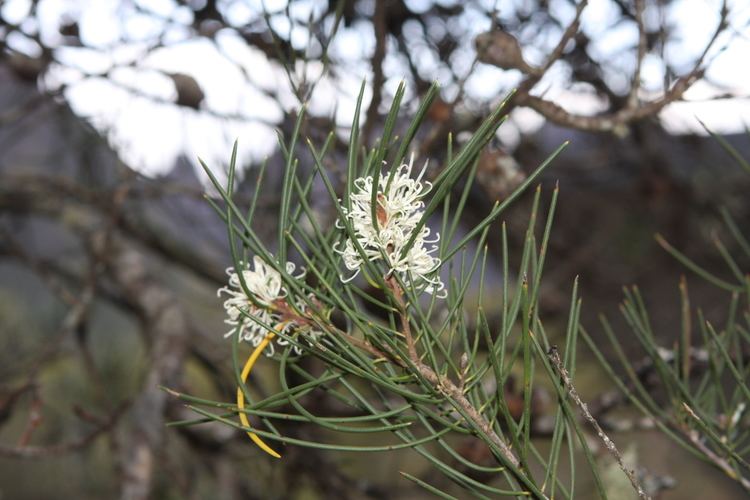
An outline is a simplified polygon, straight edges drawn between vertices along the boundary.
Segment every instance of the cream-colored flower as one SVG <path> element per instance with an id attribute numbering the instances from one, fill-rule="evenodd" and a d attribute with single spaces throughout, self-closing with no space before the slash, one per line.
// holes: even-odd
<path id="1" fill-rule="evenodd" d="M 282 325 L 282 329 L 273 331 L 285 333 L 297 324 L 293 321 L 282 321 L 281 316 L 276 307 L 276 302 L 287 298 L 287 292 L 282 283 L 281 275 L 258 256 L 254 256 L 252 269 L 247 265 L 241 272 L 248 292 L 252 294 L 255 301 L 250 300 L 243 289 L 238 275 L 233 267 L 226 269 L 229 276 L 228 284 L 217 291 L 218 296 L 224 294 L 229 297 L 223 303 L 228 317 L 225 322 L 233 327 L 225 334 L 225 338 L 234 335 L 239 328 L 239 341 L 245 340 L 256 348 L 272 330 Z M 322 333 L 307 329 L 306 338 L 314 340 Z M 286 262 L 286 272 L 291 275 L 295 270 L 295 264 Z M 274 344 L 272 341 L 264 353 L 269 356 L 274 354 Z M 288 340 L 276 336 L 276 342 L 280 345 L 288 345 Z M 304 302 L 296 303 L 298 310 L 305 311 Z M 296 344 L 293 348 L 297 354 L 302 351 Z M 303 272 L 294 277 L 299 279 L 305 276 Z"/>
<path id="2" fill-rule="evenodd" d="M 437 249 L 438 233 L 430 240 L 430 227 L 422 226 L 408 251 L 403 252 L 423 216 L 424 208 L 423 197 L 431 190 L 431 183 L 422 181 L 425 169 L 415 178 L 411 178 L 412 162 L 397 167 L 389 186 L 389 173 L 381 173 L 378 178 L 375 213 L 376 225 L 373 220 L 372 198 L 374 179 L 371 175 L 354 180 L 354 189 L 350 197 L 351 209 L 344 208 L 343 212 L 351 225 L 359 245 L 368 261 L 385 261 L 390 273 L 396 272 L 408 284 L 409 275 L 419 290 L 432 294 L 440 292 L 444 286 L 436 272 L 440 266 L 440 260 L 432 255 Z M 350 237 L 344 243 L 343 248 L 335 248 L 342 255 L 346 268 L 355 273 L 341 281 L 348 282 L 358 274 L 365 260 Z M 344 223 L 339 220 L 336 225 L 343 229 Z"/>

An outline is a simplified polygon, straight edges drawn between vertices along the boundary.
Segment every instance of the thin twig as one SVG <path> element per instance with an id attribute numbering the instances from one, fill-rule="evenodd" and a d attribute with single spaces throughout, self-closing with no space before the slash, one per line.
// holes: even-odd
<path id="1" fill-rule="evenodd" d="M 393 293 L 400 311 L 402 331 L 405 337 L 411 362 L 421 377 L 431 384 L 436 391 L 448 397 L 468 418 L 485 435 L 498 447 L 506 460 L 516 468 L 520 467 L 520 462 L 510 447 L 497 433 L 489 422 L 473 405 L 466 397 L 463 390 L 447 377 L 441 377 L 431 368 L 422 362 L 418 354 L 409 324 L 408 307 L 404 300 L 403 291 L 392 276 L 387 281 Z"/>
<path id="2" fill-rule="evenodd" d="M 620 453 L 611 439 L 606 434 L 595 418 L 591 415 L 586 404 L 581 399 L 572 383 L 569 375 L 560 358 L 556 347 L 553 346 L 548 352 L 548 356 L 561 377 L 568 392 L 573 400 L 579 408 L 583 416 L 594 428 L 598 436 L 604 444 L 607 449 L 617 462 L 622 471 L 624 472 L 641 499 L 651 499 L 640 484 L 633 470 L 627 468 Z"/>
<path id="3" fill-rule="evenodd" d="M 79 440 L 48 446 L 11 446 L 0 445 L 0 456 L 18 459 L 41 459 L 55 457 L 80 450 L 86 448 L 92 443 L 101 435 L 112 430 L 122 414 L 126 406 L 124 403 L 110 416 L 104 420 L 94 429 Z"/>
<path id="4" fill-rule="evenodd" d="M 27 447 L 34 432 L 42 423 L 42 400 L 39 393 L 38 386 L 33 385 L 32 388 L 33 399 L 31 403 L 26 426 L 18 441 L 17 446 L 20 448 Z"/>
<path id="5" fill-rule="evenodd" d="M 705 444 L 696 430 L 687 428 L 680 426 L 682 432 L 690 441 L 702 453 L 717 467 L 724 472 L 727 476 L 736 481 L 747 491 L 750 492 L 750 481 L 738 473 L 730 464 L 726 459 L 716 454 L 710 447 Z M 683 403 L 683 407 L 692 418 L 700 422 L 700 418 L 687 404 Z"/>
<path id="6" fill-rule="evenodd" d="M 552 51 L 547 59 L 541 69 L 541 74 L 536 76 L 537 82 L 545 72 L 556 62 L 561 58 L 568 43 L 576 34 L 580 26 L 580 20 L 583 12 L 588 4 L 588 0 L 581 0 L 576 7 L 576 11 L 573 19 L 566 28 L 556 46 Z"/>
<path id="7" fill-rule="evenodd" d="M 685 435 L 696 448 L 697 448 L 712 462 L 729 477 L 738 482 L 746 491 L 750 492 L 750 480 L 739 475 L 731 466 L 728 461 L 714 453 L 700 438 L 698 433 L 695 431 L 690 431 L 685 433 Z"/>
<path id="8" fill-rule="evenodd" d="M 638 104 L 638 93 L 640 86 L 641 70 L 644 57 L 645 58 L 647 47 L 647 35 L 643 16 L 643 12 L 645 8 L 645 4 L 644 0 L 635 0 L 635 18 L 638 29 L 639 36 L 635 68 L 628 97 L 627 106 L 630 108 L 636 108 Z"/>
<path id="9" fill-rule="evenodd" d="M 378 115 L 378 109 L 382 101 L 383 85 L 385 81 L 383 69 L 383 64 L 386 53 L 388 35 L 386 23 L 386 19 L 388 8 L 386 1 L 375 2 L 375 10 L 373 16 L 373 24 L 375 35 L 375 46 L 373 55 L 371 61 L 371 67 L 373 75 L 372 86 L 372 97 L 366 113 L 366 120 L 362 135 L 365 142 L 368 143 Z"/>
<path id="10" fill-rule="evenodd" d="M 640 61 L 637 67 L 629 94 L 629 103 L 621 109 L 607 113 L 593 116 L 576 114 L 568 111 L 556 103 L 530 93 L 549 67 L 562 56 L 562 52 L 566 44 L 577 31 L 578 19 L 587 2 L 583 1 L 578 4 L 576 16 L 567 28 L 557 46 L 551 53 L 544 65 L 537 71 L 532 72 L 519 84 L 518 89 L 506 107 L 508 113 L 514 106 L 526 106 L 536 111 L 550 121 L 563 126 L 590 131 L 598 131 L 621 132 L 625 126 L 632 122 L 656 115 L 666 106 L 682 99 L 685 93 L 693 84 L 704 76 L 707 55 L 715 45 L 719 37 L 729 26 L 727 21 L 729 12 L 725 0 L 722 4 L 719 23 L 690 70 L 678 79 L 661 97 L 642 104 L 636 102 L 639 88 Z M 639 26 L 638 60 L 644 59 L 647 46 L 645 27 L 639 13 L 635 18 Z M 639 0 L 639 7 L 642 8 L 642 1 Z M 634 98 L 636 105 L 630 104 Z"/>
<path id="11" fill-rule="evenodd" d="M 419 362 L 420 359 L 417 353 L 415 342 L 411 331 L 410 324 L 407 312 L 408 307 L 404 300 L 402 291 L 395 278 L 392 275 L 387 281 L 388 284 L 393 293 L 401 313 L 401 324 L 402 332 L 405 338 L 407 346 L 407 350 L 410 358 L 413 362 Z"/>

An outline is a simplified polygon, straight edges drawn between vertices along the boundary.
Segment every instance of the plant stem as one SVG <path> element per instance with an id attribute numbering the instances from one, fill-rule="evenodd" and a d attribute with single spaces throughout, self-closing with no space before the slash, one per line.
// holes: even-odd
<path id="1" fill-rule="evenodd" d="M 548 357 L 560 375 L 565 386 L 574 402 L 576 403 L 585 419 L 590 423 L 605 446 L 610 453 L 615 459 L 621 469 L 626 475 L 640 498 L 646 500 L 651 500 L 651 498 L 645 491 L 637 479 L 634 471 L 625 466 L 622 456 L 611 439 L 605 433 L 597 421 L 590 412 L 587 405 L 581 399 L 572 383 L 569 375 L 560 358 L 556 347 L 554 346 L 548 351 Z"/>
<path id="2" fill-rule="evenodd" d="M 400 311 L 401 327 L 406 341 L 408 353 L 412 364 L 416 370 L 425 380 L 429 382 L 436 391 L 449 397 L 452 401 L 472 423 L 496 445 L 506 460 L 515 468 L 520 467 L 520 462 L 506 442 L 500 437 L 487 420 L 471 403 L 460 388 L 447 377 L 441 377 L 435 371 L 420 360 L 410 326 L 408 314 L 408 305 L 404 302 L 403 292 L 394 277 L 390 277 L 386 281 L 394 296 Z M 528 486 L 529 481 L 527 477 L 519 477 Z M 547 497 L 537 490 L 536 494 L 546 499 Z"/>

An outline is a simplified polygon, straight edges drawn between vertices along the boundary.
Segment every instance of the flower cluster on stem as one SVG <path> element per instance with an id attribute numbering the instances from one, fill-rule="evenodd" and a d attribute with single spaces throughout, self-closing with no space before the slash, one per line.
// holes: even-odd
<path id="1" fill-rule="evenodd" d="M 389 276 L 395 273 L 406 283 L 413 282 L 419 291 L 434 294 L 442 294 L 444 286 L 440 278 L 436 273 L 440 266 L 440 259 L 433 255 L 438 248 L 435 244 L 439 241 L 439 233 L 430 238 L 430 229 L 426 224 L 419 227 L 424 211 L 424 197 L 432 187 L 430 183 L 422 180 L 424 168 L 416 178 L 411 178 L 413 158 L 409 164 L 402 164 L 392 173 L 381 173 L 377 178 L 372 176 L 360 177 L 353 182 L 354 188 L 350 196 L 350 208 L 344 206 L 343 211 L 354 232 L 357 245 L 351 237 L 335 249 L 343 256 L 345 267 L 354 274 L 341 280 L 347 282 L 355 278 L 366 260 L 371 262 L 384 261 L 388 269 Z M 377 188 L 376 205 L 373 211 L 372 194 Z M 345 228 L 344 221 L 338 220 L 337 227 Z M 415 231 L 416 235 L 409 246 Z"/>
<path id="2" fill-rule="evenodd" d="M 288 317 L 291 309 L 287 301 L 288 293 L 282 282 L 280 273 L 258 256 L 254 256 L 252 269 L 247 263 L 242 263 L 241 278 L 234 267 L 226 269 L 229 276 L 228 284 L 217 291 L 217 296 L 228 296 L 223 305 L 227 315 L 225 322 L 233 327 L 224 335 L 228 337 L 237 334 L 240 341 L 245 340 L 256 348 L 269 333 L 280 333 L 285 334 L 296 328 L 304 327 L 306 340 L 314 342 L 322 333 L 303 324 L 297 319 Z M 286 262 L 286 272 L 298 279 L 304 278 L 304 271 L 294 276 L 295 266 L 292 262 Z M 269 356 L 275 354 L 274 342 L 270 342 L 264 353 Z M 303 301 L 296 301 L 295 305 L 298 310 L 304 312 L 306 307 Z M 289 344 L 288 340 L 278 336 L 275 343 L 284 346 Z M 293 350 L 298 354 L 302 351 L 298 345 L 294 345 Z"/>

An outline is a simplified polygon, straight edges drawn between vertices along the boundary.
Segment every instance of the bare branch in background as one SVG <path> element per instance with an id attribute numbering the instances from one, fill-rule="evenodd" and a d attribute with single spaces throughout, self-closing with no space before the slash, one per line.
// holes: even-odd
<path id="1" fill-rule="evenodd" d="M 373 17 L 373 24 L 375 35 L 375 47 L 371 61 L 371 66 L 373 75 L 372 84 L 373 93 L 365 118 L 365 123 L 362 134 L 365 140 L 369 143 L 379 114 L 379 108 L 382 102 L 383 85 L 385 81 L 383 63 L 385 58 L 388 39 L 387 27 L 386 26 L 389 1 L 385 0 L 375 3 L 375 11 Z"/>
<path id="2" fill-rule="evenodd" d="M 112 250 L 113 256 L 109 263 L 111 275 L 115 282 L 121 286 L 128 300 L 132 302 L 142 316 L 146 333 L 151 341 L 149 357 L 149 368 L 140 394 L 134 399 L 132 409 L 132 427 L 123 443 L 123 474 L 120 498 L 128 500 L 146 499 L 150 496 L 154 472 L 162 447 L 167 405 L 166 400 L 167 395 L 161 390 L 161 386 L 179 386 L 188 339 L 189 323 L 172 293 L 151 280 L 144 259 L 137 251 L 121 248 L 115 244 Z"/>
<path id="3" fill-rule="evenodd" d="M 88 447 L 98 438 L 104 434 L 111 431 L 117 423 L 123 412 L 124 406 L 115 411 L 112 415 L 104 419 L 91 431 L 80 439 L 55 445 L 45 446 L 25 446 L 9 447 L 4 445 L 0 445 L 0 456 L 18 459 L 31 460 L 36 460 L 57 457 L 82 450 Z"/>
<path id="4" fill-rule="evenodd" d="M 636 12 L 635 17 L 639 35 L 636 56 L 636 64 L 628 97 L 624 108 L 598 115 L 583 115 L 570 112 L 551 100 L 531 94 L 532 90 L 549 68 L 562 57 L 565 48 L 578 29 L 580 17 L 588 2 L 584 0 L 578 3 L 575 17 L 565 30 L 559 42 L 541 68 L 530 68 L 523 61 L 518 44 L 512 36 L 502 32 L 488 32 L 477 37 L 476 44 L 482 61 L 504 69 L 518 68 L 527 76 L 519 85 L 512 102 L 517 105 L 530 107 L 552 122 L 568 127 L 588 131 L 613 132 L 623 134 L 627 125 L 635 121 L 657 115 L 664 107 L 681 99 L 689 88 L 703 77 L 706 56 L 716 43 L 720 35 L 727 30 L 729 12 L 725 2 L 721 9 L 721 15 L 716 29 L 690 71 L 679 78 L 663 96 L 651 101 L 640 103 L 638 97 L 641 92 L 641 65 L 647 51 L 647 36 L 643 18 L 644 1 L 640 0 L 636 1 Z"/>

